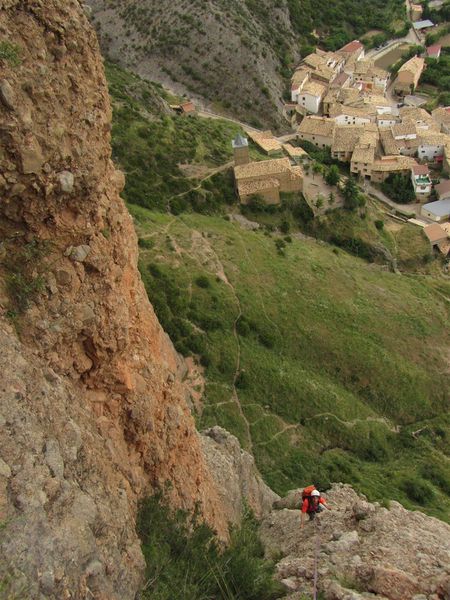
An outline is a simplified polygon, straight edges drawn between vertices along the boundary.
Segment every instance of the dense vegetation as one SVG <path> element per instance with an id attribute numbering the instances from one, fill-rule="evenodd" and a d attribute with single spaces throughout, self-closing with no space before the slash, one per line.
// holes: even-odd
<path id="1" fill-rule="evenodd" d="M 143 502 L 139 513 L 137 526 L 147 567 L 146 572 L 146 585 L 142 594 L 142 599 L 161 600 L 269 600 L 281 597 L 284 593 L 273 579 L 274 565 L 263 558 L 263 547 L 258 537 L 256 523 L 251 514 L 245 514 L 240 527 L 232 530 L 230 544 L 226 549 L 220 548 L 212 530 L 180 511 L 173 514 L 157 496 Z"/>
<path id="2" fill-rule="evenodd" d="M 437 104 L 446 105 L 450 104 L 450 48 L 443 48 L 439 60 L 428 58 L 426 61 L 427 65 L 421 79 L 421 84 L 429 84 L 437 88 L 439 95 L 437 100 Z"/>
<path id="3" fill-rule="evenodd" d="M 212 211 L 225 202 L 234 202 L 235 196 L 229 168 L 217 173 L 214 170 L 232 159 L 231 141 L 242 128 L 227 121 L 180 116 L 173 114 L 158 96 L 165 96 L 162 87 L 144 81 L 112 64 L 107 64 L 106 69 L 113 105 L 113 157 L 127 175 L 124 196 L 127 201 L 150 208 L 177 213 L 192 206 L 199 211 Z M 200 176 L 189 176 L 182 170 L 182 165 L 201 166 Z"/>
<path id="4" fill-rule="evenodd" d="M 382 191 L 390 198 L 397 203 L 404 204 L 410 203 L 415 201 L 415 195 L 411 179 L 408 175 L 404 175 L 392 173 L 388 177 L 381 185 Z"/>
<path id="5" fill-rule="evenodd" d="M 295 30 L 300 34 L 307 35 L 309 40 L 314 41 L 311 35 L 312 30 L 318 31 L 321 43 L 325 49 L 335 50 L 371 29 L 381 29 L 391 36 L 395 34 L 396 29 L 395 24 L 401 23 L 405 17 L 404 4 L 403 0 L 379 0 L 375 1 L 367 0 L 335 0 L 325 3 L 318 3 L 311 0 L 288 0 L 288 4 L 292 23 Z"/>

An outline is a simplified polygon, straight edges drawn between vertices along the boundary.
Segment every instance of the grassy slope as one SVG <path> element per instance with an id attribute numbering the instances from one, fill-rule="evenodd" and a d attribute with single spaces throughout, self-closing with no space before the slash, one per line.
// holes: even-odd
<path id="1" fill-rule="evenodd" d="M 346 211 L 324 216 L 316 234 L 326 238 L 329 231 L 336 232 L 343 238 L 357 238 L 375 247 L 382 245 L 398 259 L 401 268 L 420 269 L 421 275 L 396 276 L 321 242 L 293 240 L 282 257 L 275 247 L 276 236 L 247 232 L 213 212 L 223 211 L 232 191 L 226 172 L 207 179 L 197 191 L 199 181 L 185 176 L 178 163 L 214 168 L 231 158 L 230 138 L 238 128 L 224 121 L 179 118 L 167 112 L 161 100 L 162 90 L 110 65 L 108 71 L 114 107 L 113 147 L 115 159 L 127 173 L 126 198 L 145 207 L 129 204 L 140 236 L 142 274 L 157 314 L 181 353 L 197 353 L 206 367 L 206 392 L 204 410 L 198 418 L 200 428 L 219 422 L 237 435 L 245 447 L 253 451 L 267 482 L 279 492 L 313 480 L 322 485 L 333 480 L 349 481 L 374 498 L 394 497 L 413 507 L 425 502 L 430 513 L 443 516 L 450 491 L 450 475 L 448 468 L 449 424 L 443 415 L 448 399 L 448 365 L 445 353 L 448 342 L 446 304 L 442 296 L 450 295 L 447 281 L 429 276 L 438 269 L 422 261 L 429 251 L 419 231 L 409 225 L 400 227 L 387 219 L 380 208 L 371 203 L 364 210 L 365 218 Z M 299 226 L 290 212 L 255 216 L 273 226 L 288 218 L 293 238 Z M 187 213 L 177 216 L 153 212 L 170 206 L 175 213 L 193 207 L 211 215 Z M 192 190 L 183 196 L 185 205 L 173 205 L 181 190 Z M 373 223 L 384 218 L 386 225 L 380 232 Z M 424 428 L 416 441 L 409 432 Z M 225 272 L 229 285 L 216 277 Z"/>
<path id="2" fill-rule="evenodd" d="M 319 242 L 294 240 L 284 257 L 277 252 L 273 239 L 261 233 L 248 232 L 222 218 L 191 215 L 171 217 L 131 207 L 140 235 L 151 239 L 155 246 L 142 252 L 141 269 L 152 299 L 158 307 L 159 293 L 148 267 L 156 262 L 178 291 L 182 301 L 176 316 L 193 325 L 205 342 L 201 349 L 206 358 L 207 393 L 199 427 L 220 423 L 235 433 L 246 448 L 253 451 L 266 481 L 280 493 L 314 479 L 323 484 L 336 479 L 349 481 L 374 498 L 395 497 L 412 507 L 416 489 L 431 472 L 431 466 L 437 463 L 439 484 L 428 490 L 425 502 L 430 513 L 443 516 L 448 504 L 450 473 L 442 452 L 449 452 L 449 421 L 443 416 L 448 404 L 448 364 L 444 358 L 447 341 L 448 308 L 430 279 L 393 275 Z M 417 441 L 408 432 L 425 426 Z M 243 335 L 234 335 L 234 324 L 242 311 L 238 329 Z M 217 278 L 223 267 L 230 285 Z M 232 392 L 235 376 L 239 404 Z M 206 274 L 208 283 L 197 278 Z"/>

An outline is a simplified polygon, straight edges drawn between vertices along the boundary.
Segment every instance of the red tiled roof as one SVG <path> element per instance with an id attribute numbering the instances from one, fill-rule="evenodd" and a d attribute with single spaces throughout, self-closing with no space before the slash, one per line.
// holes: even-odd
<path id="1" fill-rule="evenodd" d="M 352 53 L 363 48 L 364 47 L 362 43 L 358 40 L 355 40 L 347 44 L 342 48 L 341 49 L 342 52 L 345 52 Z"/>
<path id="2" fill-rule="evenodd" d="M 416 164 L 418 165 L 414 165 L 412 169 L 414 174 L 417 175 L 428 175 L 429 173 L 429 169 L 427 165 L 422 165 Z"/>
<path id="3" fill-rule="evenodd" d="M 428 47 L 427 48 L 427 52 L 428 56 L 435 55 L 439 55 L 441 51 L 442 47 L 442 46 L 438 44 L 435 44 Z"/>
<path id="4" fill-rule="evenodd" d="M 181 108 L 183 111 L 184 112 L 190 112 L 195 111 L 195 105 L 192 103 L 194 102 L 188 102 L 181 104 Z"/>

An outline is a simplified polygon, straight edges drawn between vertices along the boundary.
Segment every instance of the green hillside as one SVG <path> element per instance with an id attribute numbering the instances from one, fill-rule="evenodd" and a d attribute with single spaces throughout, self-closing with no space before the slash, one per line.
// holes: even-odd
<path id="1" fill-rule="evenodd" d="M 313 481 L 324 488 L 332 481 L 347 481 L 374 499 L 392 498 L 446 519 L 450 505 L 450 446 L 448 333 L 448 300 L 450 288 L 437 261 L 433 261 L 420 229 L 390 221 L 379 206 L 370 202 L 359 212 L 336 210 L 314 222 L 288 200 L 279 212 L 245 211 L 248 218 L 266 224 L 254 233 L 230 220 L 229 211 L 237 213 L 230 168 L 230 138 L 240 128 L 232 123 L 216 120 L 177 117 L 168 111 L 164 91 L 110 65 L 108 71 L 114 108 L 113 139 L 114 158 L 127 174 L 125 195 L 139 235 L 141 273 L 151 301 L 162 324 L 180 353 L 197 357 L 204 369 L 205 393 L 197 415 L 199 429 L 219 423 L 237 435 L 243 446 L 253 453 L 266 482 L 278 492 Z M 405 275 L 392 274 L 386 267 L 386 256 L 394 256 Z M 289 235 L 276 233 L 288 221 Z M 376 261 L 370 263 L 349 253 Z M 383 228 L 374 226 L 383 218 Z"/>

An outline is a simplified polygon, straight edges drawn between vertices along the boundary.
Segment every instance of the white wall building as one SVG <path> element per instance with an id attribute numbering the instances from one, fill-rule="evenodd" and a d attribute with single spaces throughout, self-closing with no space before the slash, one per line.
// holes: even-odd
<path id="1" fill-rule="evenodd" d="M 296 94 L 296 101 L 299 106 L 305 109 L 306 112 L 313 114 L 318 114 L 321 106 L 322 100 L 326 92 L 326 87 L 320 83 L 315 81 L 309 81 L 304 84 L 302 89 Z"/>

